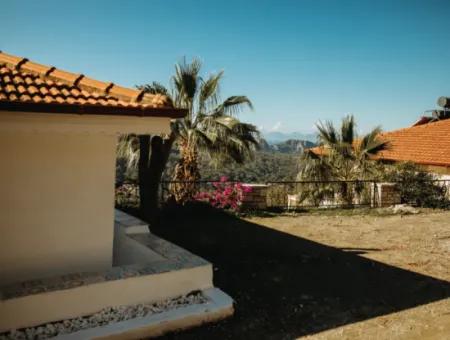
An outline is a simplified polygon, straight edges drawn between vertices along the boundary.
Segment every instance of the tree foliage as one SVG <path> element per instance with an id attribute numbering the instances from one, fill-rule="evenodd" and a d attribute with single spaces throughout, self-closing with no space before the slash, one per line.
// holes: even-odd
<path id="1" fill-rule="evenodd" d="M 402 202 L 416 206 L 431 208 L 443 208 L 449 206 L 449 198 L 447 194 L 448 187 L 441 182 L 437 180 L 436 176 L 424 170 L 415 164 L 410 162 L 406 162 L 393 165 L 386 166 L 382 176 L 383 180 L 396 183 L 396 189 L 399 191 Z"/>
<path id="2" fill-rule="evenodd" d="M 329 121 L 317 124 L 318 134 L 318 140 L 320 145 L 321 155 L 310 151 L 303 154 L 300 163 L 300 170 L 297 177 L 298 180 L 307 181 L 342 181 L 339 188 L 338 193 L 343 201 L 350 205 L 352 204 L 354 195 L 359 193 L 363 186 L 355 184 L 350 187 L 347 181 L 356 181 L 370 178 L 377 172 L 377 165 L 370 158 L 388 147 L 387 143 L 378 138 L 381 131 L 379 127 L 360 137 L 357 133 L 356 128 L 356 123 L 353 116 L 350 115 L 343 118 L 339 130 Z M 334 196 L 335 192 L 335 186 L 321 184 L 318 188 L 317 184 L 312 183 L 309 192 L 314 196 L 314 200 L 320 200 L 324 199 L 328 196 Z"/>
<path id="3" fill-rule="evenodd" d="M 222 101 L 220 94 L 220 85 L 224 75 L 223 71 L 205 76 L 201 74 L 201 62 L 195 58 L 189 63 L 184 59 L 175 66 L 175 73 L 170 80 L 170 86 L 166 87 L 160 83 L 155 82 L 137 87 L 150 94 L 164 94 L 173 102 L 175 107 L 188 110 L 186 117 L 173 121 L 171 125 L 171 132 L 169 136 L 165 136 L 164 140 L 170 140 L 169 146 L 176 145 L 180 155 L 174 170 L 172 180 L 181 182 L 172 185 L 172 192 L 175 199 L 179 202 L 184 202 L 192 198 L 196 191 L 195 181 L 200 180 L 200 172 L 198 166 L 199 153 L 206 154 L 218 162 L 233 161 L 237 163 L 242 163 L 251 158 L 257 145 L 258 131 L 254 125 L 242 122 L 237 118 L 237 114 L 246 108 L 253 109 L 251 101 L 245 96 L 231 96 Z M 140 159 L 138 143 L 136 143 L 136 136 L 127 136 L 121 140 L 122 155 L 128 158 L 130 166 L 136 165 Z M 170 151 L 164 159 L 168 159 Z"/>

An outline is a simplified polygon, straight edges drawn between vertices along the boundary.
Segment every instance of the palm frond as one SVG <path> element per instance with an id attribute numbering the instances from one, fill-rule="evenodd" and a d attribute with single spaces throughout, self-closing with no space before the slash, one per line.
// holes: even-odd
<path id="1" fill-rule="evenodd" d="M 329 180 L 333 178 L 334 169 L 330 163 L 328 157 L 321 157 L 316 155 L 312 152 L 304 152 L 300 160 L 300 170 L 298 176 L 298 180 L 315 181 L 325 181 Z"/>
<path id="2" fill-rule="evenodd" d="M 215 159 L 228 160 L 232 159 L 237 162 L 242 162 L 246 159 L 251 158 L 258 144 L 259 132 L 254 125 L 241 122 L 234 116 L 246 108 L 254 109 L 251 102 L 247 96 L 232 96 L 220 103 L 220 82 L 223 78 L 223 71 L 210 75 L 204 79 L 200 76 L 201 63 L 199 59 L 195 58 L 188 63 L 185 58 L 175 66 L 175 73 L 171 79 L 171 92 L 158 83 L 144 85 L 140 88 L 150 93 L 172 94 L 172 101 L 176 107 L 188 109 L 189 113 L 186 117 L 171 122 L 172 135 L 177 136 L 179 146 L 187 149 L 201 151 Z"/>
<path id="3" fill-rule="evenodd" d="M 376 127 L 362 138 L 360 143 L 357 148 L 360 153 L 364 155 L 375 155 L 380 152 L 387 149 L 390 146 L 388 142 L 381 140 L 379 136 L 382 131 L 380 127 Z"/>
<path id="4" fill-rule="evenodd" d="M 155 81 L 149 84 L 137 85 L 136 88 L 145 92 L 143 93 L 154 94 L 160 94 L 164 95 L 168 97 L 172 97 L 171 96 L 168 89 L 163 85 L 160 83 Z"/>
<path id="5" fill-rule="evenodd" d="M 252 151 L 257 148 L 259 133 L 257 129 L 254 125 L 241 122 L 235 118 L 230 116 L 223 116 L 217 117 L 204 115 L 202 121 L 197 127 L 210 137 L 210 139 L 214 141 L 214 149 L 210 153 L 213 158 L 221 158 L 225 159 L 230 158 L 238 162 L 242 162 L 244 159 L 251 158 Z"/>
<path id="6" fill-rule="evenodd" d="M 356 127 L 355 121 L 353 115 L 349 115 L 345 117 L 344 117 L 341 124 L 341 141 L 349 145 L 352 145 L 356 136 L 356 135 L 355 131 Z"/>
<path id="7" fill-rule="evenodd" d="M 326 172 L 330 179 L 339 180 L 358 180 L 370 178 L 373 174 L 375 168 L 372 156 L 390 146 L 379 138 L 381 130 L 378 126 L 360 139 L 357 138 L 356 129 L 356 124 L 353 116 L 349 115 L 342 120 L 340 132 L 337 131 L 331 122 L 320 123 L 317 125 L 319 132 L 319 141 L 323 144 L 327 151 L 326 155 L 315 157 L 310 153 L 305 154 L 304 167 L 298 176 L 303 177 L 323 177 Z"/>
<path id="8" fill-rule="evenodd" d="M 172 82 L 174 85 L 177 96 L 176 101 L 180 107 L 192 109 L 193 104 L 196 96 L 198 92 L 199 85 L 201 82 L 201 78 L 199 74 L 201 67 L 201 62 L 198 58 L 194 58 L 189 64 L 184 57 L 182 62 L 176 64 L 175 69 L 175 74 L 172 78 Z"/>
<path id="9" fill-rule="evenodd" d="M 327 121 L 325 122 L 320 122 L 316 124 L 316 128 L 318 129 L 318 138 L 320 143 L 326 145 L 330 147 L 332 147 L 340 142 L 340 139 L 338 134 L 334 126 L 331 121 Z"/>
<path id="10" fill-rule="evenodd" d="M 223 71 L 222 71 L 214 75 L 210 75 L 206 80 L 202 82 L 200 89 L 199 98 L 199 111 L 204 112 L 208 105 L 213 106 L 217 105 L 219 100 L 220 90 L 220 82 L 223 76 Z"/>
<path id="11" fill-rule="evenodd" d="M 251 101 L 245 96 L 231 96 L 226 99 L 223 103 L 217 106 L 215 110 L 213 110 L 213 114 L 217 116 L 224 115 L 235 115 L 239 113 L 246 108 L 253 110 L 253 105 Z"/>
<path id="12" fill-rule="evenodd" d="M 139 142 L 137 136 L 133 134 L 124 135 L 120 136 L 118 141 L 117 148 L 117 158 L 123 158 L 126 160 L 127 168 L 131 169 L 135 169 L 137 166 L 139 158 Z"/>

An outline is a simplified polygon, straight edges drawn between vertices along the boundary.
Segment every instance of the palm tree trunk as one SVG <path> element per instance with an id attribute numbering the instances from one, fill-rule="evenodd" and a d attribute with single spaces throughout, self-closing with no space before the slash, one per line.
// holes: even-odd
<path id="1" fill-rule="evenodd" d="M 346 182 L 345 180 L 340 183 L 340 192 L 343 204 L 344 203 L 344 208 L 349 208 L 353 207 L 353 194 L 352 190 L 353 190 L 352 186 L 349 186 L 349 182 Z"/>
<path id="2" fill-rule="evenodd" d="M 151 135 L 140 135 L 139 138 L 139 147 L 140 149 L 138 165 L 139 194 L 140 200 L 140 213 L 141 217 L 148 222 L 149 220 L 150 205 L 150 201 L 151 193 L 149 189 L 149 165 L 150 149 L 150 145 Z"/>
<path id="3" fill-rule="evenodd" d="M 198 181 L 201 179 L 198 167 L 198 153 L 194 145 L 190 144 L 186 141 L 180 141 L 180 153 L 181 157 L 176 165 L 173 177 L 174 182 L 171 187 L 171 192 L 176 202 L 183 204 L 193 199 L 193 198 L 198 191 Z"/>
<path id="4" fill-rule="evenodd" d="M 138 167 L 140 199 L 140 212 L 143 219 L 152 225 L 159 223 L 159 191 L 162 175 L 166 166 L 172 147 L 176 137 L 172 134 L 167 139 L 163 139 L 159 136 L 153 136 L 145 135 L 139 136 L 140 150 L 140 155 Z"/>

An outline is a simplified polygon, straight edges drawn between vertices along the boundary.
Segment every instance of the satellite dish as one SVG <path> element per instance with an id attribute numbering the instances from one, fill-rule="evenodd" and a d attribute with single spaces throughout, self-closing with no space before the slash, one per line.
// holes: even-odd
<path id="1" fill-rule="evenodd" d="M 439 97 L 437 102 L 439 106 L 443 107 L 444 108 L 450 108 L 450 97 L 440 96 L 442 97 Z"/>

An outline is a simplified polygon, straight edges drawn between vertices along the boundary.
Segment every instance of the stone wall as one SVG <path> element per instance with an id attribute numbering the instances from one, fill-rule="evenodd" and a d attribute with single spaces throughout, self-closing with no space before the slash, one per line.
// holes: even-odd
<path id="1" fill-rule="evenodd" d="M 251 191 L 243 194 L 242 205 L 242 210 L 263 209 L 267 209 L 267 190 L 268 186 L 264 184 L 244 184 L 244 186 L 251 188 Z"/>
<path id="2" fill-rule="evenodd" d="M 375 183 L 371 185 L 371 207 L 385 207 L 400 204 L 401 200 L 400 192 L 396 188 L 396 183 L 386 183 Z M 245 184 L 243 185 L 252 188 L 251 192 L 245 193 L 243 194 L 242 207 L 243 210 L 260 210 L 267 209 L 270 199 L 268 199 L 269 190 L 269 186 L 264 184 Z M 281 198 L 284 200 L 288 196 L 282 192 Z M 281 204 L 287 203 L 283 201 Z M 357 204 L 360 202 L 355 202 L 353 203 Z"/>
<path id="3" fill-rule="evenodd" d="M 401 203 L 401 199 L 400 192 L 396 188 L 395 183 L 375 183 L 377 184 L 372 184 L 371 189 L 371 207 L 385 207 L 390 206 Z"/>

